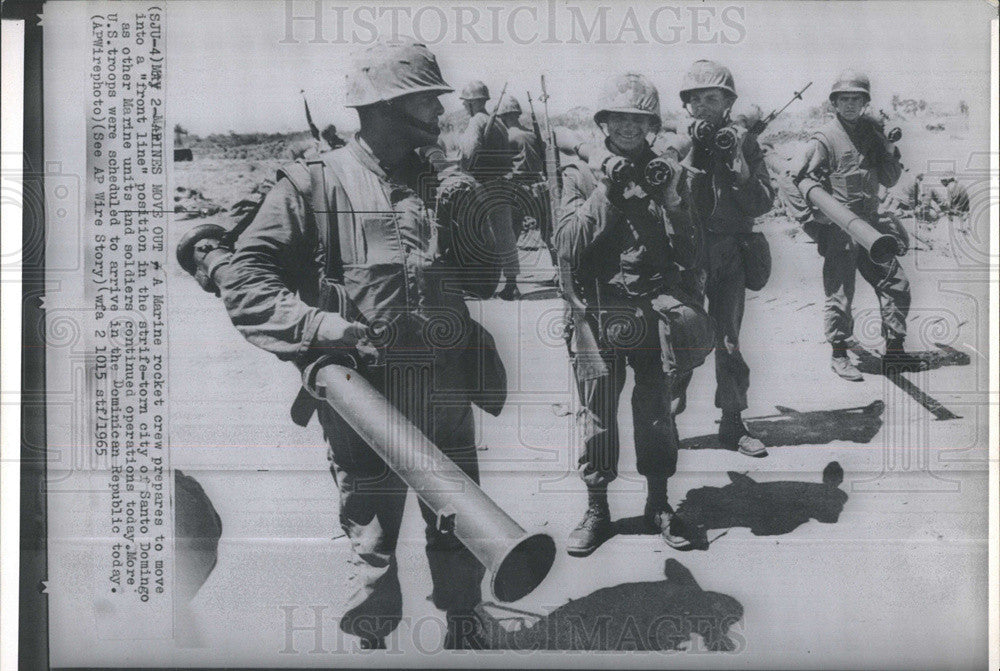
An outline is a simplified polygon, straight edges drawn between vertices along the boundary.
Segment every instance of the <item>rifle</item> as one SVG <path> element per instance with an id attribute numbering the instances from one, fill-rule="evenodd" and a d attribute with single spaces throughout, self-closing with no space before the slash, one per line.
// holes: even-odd
<path id="1" fill-rule="evenodd" d="M 488 122 L 483 132 L 483 138 L 487 137 L 495 121 L 508 85 L 506 81 L 503 87 L 492 112 L 488 120 Z"/>
<path id="2" fill-rule="evenodd" d="M 812 82 L 810 81 L 800 90 L 795 92 L 790 100 L 781 108 L 773 111 L 763 119 L 756 122 L 749 130 L 750 133 L 759 136 L 773 120 L 792 104 L 796 100 L 801 100 L 804 92 L 811 86 Z"/>
<path id="3" fill-rule="evenodd" d="M 601 357 L 597 338 L 586 316 L 587 307 L 583 300 L 577 295 L 568 260 L 557 254 L 559 288 L 569 312 L 569 322 L 566 333 L 567 348 L 574 363 L 576 376 L 580 382 L 593 381 L 608 375 L 608 368 Z M 541 74 L 541 86 L 542 94 L 539 99 L 543 102 L 547 141 L 545 151 L 546 174 L 549 193 L 549 207 L 554 229 L 558 219 L 558 211 L 562 193 L 559 152 L 554 131 L 551 124 L 547 103 L 549 98 L 545 82 L 545 76 Z"/>
<path id="4" fill-rule="evenodd" d="M 542 134 L 533 105 L 532 99 L 530 91 L 526 91 L 532 124 L 532 128 L 539 146 L 540 152 L 538 153 L 544 154 L 545 143 Z M 547 178 L 548 176 L 548 167 L 547 162 L 543 162 L 543 176 Z"/>
<path id="5" fill-rule="evenodd" d="M 318 143 L 321 138 L 319 128 L 314 124 L 305 94 L 304 89 L 300 89 L 304 102 L 305 112 L 311 135 Z"/>

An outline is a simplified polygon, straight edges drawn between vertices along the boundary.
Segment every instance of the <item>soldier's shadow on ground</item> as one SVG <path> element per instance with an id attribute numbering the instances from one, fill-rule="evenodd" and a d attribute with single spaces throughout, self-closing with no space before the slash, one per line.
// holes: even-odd
<path id="1" fill-rule="evenodd" d="M 743 606 L 731 596 L 702 589 L 688 569 L 675 559 L 666 559 L 664 569 L 665 579 L 660 581 L 626 583 L 598 590 L 584 597 L 569 602 L 545 616 L 492 604 L 483 605 L 485 630 L 492 649 L 525 650 L 592 650 L 635 651 L 670 650 L 732 651 L 738 649 L 739 635 L 730 636 L 730 628 L 743 618 Z"/>
<path id="2" fill-rule="evenodd" d="M 881 428 L 885 402 L 877 400 L 865 406 L 830 410 L 802 412 L 783 406 L 776 406 L 777 413 L 767 416 L 746 418 L 745 422 L 752 432 L 768 447 L 825 444 L 835 441 L 845 441 L 859 443 L 869 443 Z M 728 449 L 721 446 L 717 435 L 711 434 L 683 439 L 680 446 L 687 449 Z"/>
<path id="3" fill-rule="evenodd" d="M 970 365 L 971 359 L 968 354 L 947 345 L 935 343 L 938 349 L 908 353 L 914 359 L 923 363 L 923 370 L 934 370 L 948 366 L 963 366 Z M 857 368 L 861 373 L 872 375 L 884 375 L 881 358 L 858 344 L 850 349 L 858 357 Z"/>
<path id="4" fill-rule="evenodd" d="M 755 535 L 761 536 L 786 534 L 813 519 L 823 523 L 836 523 L 849 496 L 839 488 L 843 480 L 843 470 L 838 462 L 830 462 L 824 469 L 821 482 L 790 481 L 758 482 L 744 474 L 729 471 L 730 484 L 720 487 L 703 487 L 691 490 L 675 511 L 687 528 L 686 536 L 693 544 L 692 549 L 707 550 L 710 544 L 706 532 L 719 529 L 726 530 L 736 527 L 747 527 Z M 640 516 L 617 520 L 613 524 L 615 535 L 654 534 Z"/>

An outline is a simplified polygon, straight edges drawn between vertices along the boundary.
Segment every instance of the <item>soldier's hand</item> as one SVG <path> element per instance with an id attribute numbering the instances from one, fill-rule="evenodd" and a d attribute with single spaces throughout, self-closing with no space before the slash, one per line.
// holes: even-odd
<path id="1" fill-rule="evenodd" d="M 808 176 L 817 174 L 822 162 L 823 156 L 818 150 L 818 143 L 814 140 L 810 140 L 806 145 L 791 162 L 789 171 L 793 181 L 796 185 L 804 178 Z"/>
<path id="2" fill-rule="evenodd" d="M 331 312 L 325 312 L 322 316 L 322 320 L 316 334 L 314 344 L 321 348 L 353 347 L 363 338 L 367 336 L 367 326 L 361 323 L 348 321 L 339 314 Z"/>
<path id="3" fill-rule="evenodd" d="M 735 176 L 738 184 L 744 184 L 750 179 L 751 175 L 750 168 L 743 151 L 744 144 L 748 135 L 747 130 L 741 125 L 737 124 L 727 128 L 732 128 L 735 136 L 733 146 L 728 150 L 729 156 L 728 166 L 730 170 Z"/>
<path id="4" fill-rule="evenodd" d="M 670 209 L 675 209 L 680 206 L 682 199 L 680 194 L 682 181 L 685 175 L 685 170 L 678 160 L 669 155 L 664 155 L 655 160 L 664 162 L 667 167 L 667 173 L 669 177 L 662 187 L 663 204 Z"/>

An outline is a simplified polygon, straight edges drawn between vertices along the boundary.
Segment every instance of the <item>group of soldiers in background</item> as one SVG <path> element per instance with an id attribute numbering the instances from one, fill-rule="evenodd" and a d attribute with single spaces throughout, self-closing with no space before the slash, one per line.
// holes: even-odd
<path id="1" fill-rule="evenodd" d="M 586 514 L 569 536 L 568 554 L 586 557 L 612 536 L 607 486 L 618 476 L 619 440 L 617 413 L 628 367 L 636 380 L 631 401 L 637 468 L 648 484 L 643 520 L 673 548 L 691 547 L 691 536 L 668 502 L 667 481 L 676 472 L 679 442 L 675 416 L 684 410 L 691 373 L 714 351 L 720 446 L 754 457 L 767 456 L 766 448 L 743 423 L 751 372 L 739 349 L 746 290 L 762 288 L 771 267 L 767 244 L 752 226 L 774 203 L 775 189 L 755 133 L 731 117 L 738 90 L 730 70 L 716 62 L 696 61 L 688 71 L 678 96 L 693 119 L 685 148 L 656 151 L 652 141 L 661 128 L 660 93 L 644 75 L 632 72 L 611 78 L 593 116 L 605 142 L 577 143 L 558 175 L 542 158 L 556 149 L 520 124 L 521 107 L 509 96 L 488 112 L 489 91 L 483 82 L 471 82 L 460 94 L 471 120 L 459 139 L 460 165 L 446 168 L 429 189 L 425 177 L 446 164 L 439 146 L 440 95 L 451 92 L 432 53 L 420 43 L 376 43 L 357 58 L 348 80 L 348 105 L 358 113 L 360 130 L 346 145 L 283 168 L 259 209 L 226 249 L 213 240 L 195 240 L 188 268 L 205 288 L 220 293 L 234 325 L 249 341 L 302 368 L 305 389 L 324 358 L 354 352 L 352 363 L 473 480 L 478 479 L 472 404 L 499 415 L 507 395 L 506 376 L 491 335 L 471 317 L 462 296 L 492 297 L 502 279 L 501 298 L 517 299 L 516 226 L 537 226 L 561 270 L 562 294 L 583 303 L 568 332 L 581 409 L 578 469 L 587 491 Z M 806 203 L 795 182 L 806 175 L 824 179 L 836 199 L 877 226 L 878 190 L 900 178 L 899 152 L 864 111 L 871 89 L 864 75 L 844 73 L 829 93 L 837 113 L 777 181 L 783 200 L 817 241 L 824 260 L 825 317 L 834 370 L 847 380 L 861 377 L 848 357 L 855 270 L 873 285 L 881 303 L 887 364 L 913 364 L 903 347 L 910 290 L 898 262 L 875 265 L 853 239 Z M 294 414 L 304 422 L 318 410 L 340 496 L 340 522 L 352 545 L 351 573 L 355 589 L 339 625 L 369 648 L 380 648 L 401 619 L 402 601 L 395 551 L 408 487 L 331 407 L 307 398 Z M 434 513 L 422 503 L 435 605 L 447 613 L 446 648 L 483 646 L 476 614 L 484 568 L 458 540 L 437 526 Z M 441 315 L 458 320 L 445 343 L 432 325 Z"/>

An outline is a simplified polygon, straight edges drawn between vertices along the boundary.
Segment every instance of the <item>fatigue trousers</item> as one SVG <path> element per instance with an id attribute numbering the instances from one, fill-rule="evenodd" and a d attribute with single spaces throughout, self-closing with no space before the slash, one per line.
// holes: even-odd
<path id="1" fill-rule="evenodd" d="M 486 181 L 483 185 L 485 197 L 488 203 L 488 211 L 493 230 L 496 237 L 496 249 L 501 258 L 502 275 L 505 281 L 514 281 L 520 272 L 517 245 L 517 237 L 520 227 L 520 220 L 515 221 L 514 206 L 518 200 L 514 192 L 521 187 L 502 177 Z"/>
<path id="2" fill-rule="evenodd" d="M 825 336 L 830 343 L 843 343 L 854 335 L 854 323 L 851 308 L 855 291 L 856 271 L 873 287 L 880 305 L 881 328 L 882 334 L 886 339 L 903 338 L 906 333 L 906 320 L 911 300 L 909 283 L 898 260 L 894 258 L 889 264 L 881 265 L 873 263 L 864 248 L 860 246 L 845 232 L 835 225 L 810 222 L 803 226 L 807 234 L 817 242 L 818 250 L 824 260 L 822 273 L 825 296 L 824 321 Z"/>
<path id="3" fill-rule="evenodd" d="M 706 255 L 706 276 L 704 293 L 708 303 L 708 313 L 715 325 L 715 363 L 716 381 L 715 406 L 725 411 L 739 412 L 747 408 L 747 394 L 749 387 L 749 369 L 739 348 L 739 340 L 745 304 L 745 272 L 738 240 L 733 236 L 710 233 L 705 235 Z M 675 385 L 675 395 L 680 401 L 673 411 L 678 414 L 684 410 L 687 387 L 692 377 L 689 373 L 679 377 Z"/>
<path id="4" fill-rule="evenodd" d="M 629 333 L 618 332 L 606 340 L 618 344 L 602 349 L 602 356 L 610 374 L 597 380 L 577 381 L 582 406 L 578 414 L 578 425 L 583 441 L 578 463 L 579 474 L 588 487 L 605 486 L 617 477 L 620 447 L 617 417 L 620 397 L 626 379 L 626 366 L 631 366 L 635 376 L 635 385 L 632 396 L 632 409 L 637 467 L 638 472 L 647 478 L 665 482 L 676 472 L 679 440 L 671 409 L 671 375 L 665 372 L 656 316 L 645 315 L 630 325 L 623 320 L 617 323 Z M 622 308 L 622 314 L 635 314 L 635 308 Z M 606 332 L 616 329 L 613 325 L 605 327 Z"/>
<path id="5" fill-rule="evenodd" d="M 331 407 L 323 403 L 319 409 L 333 475 L 339 490 L 341 527 L 351 543 L 349 574 L 351 594 L 339 627 L 346 633 L 363 637 L 385 637 L 397 627 L 401 618 L 402 604 L 396 554 L 398 536 L 408 490 L 407 486 Z M 390 362 L 365 376 L 474 481 L 479 481 L 475 442 L 474 419 L 470 403 L 433 404 L 433 391 L 450 388 L 445 380 L 432 381 L 432 367 L 445 378 L 455 366 L 432 366 L 426 362 Z M 426 553 L 430 568 L 435 606 L 447 612 L 470 611 L 481 599 L 481 583 L 485 572 L 483 566 L 453 534 L 439 532 L 435 514 L 420 500 L 420 509 L 425 522 Z M 442 487 L 457 487 L 454 483 L 442 481 Z"/>

